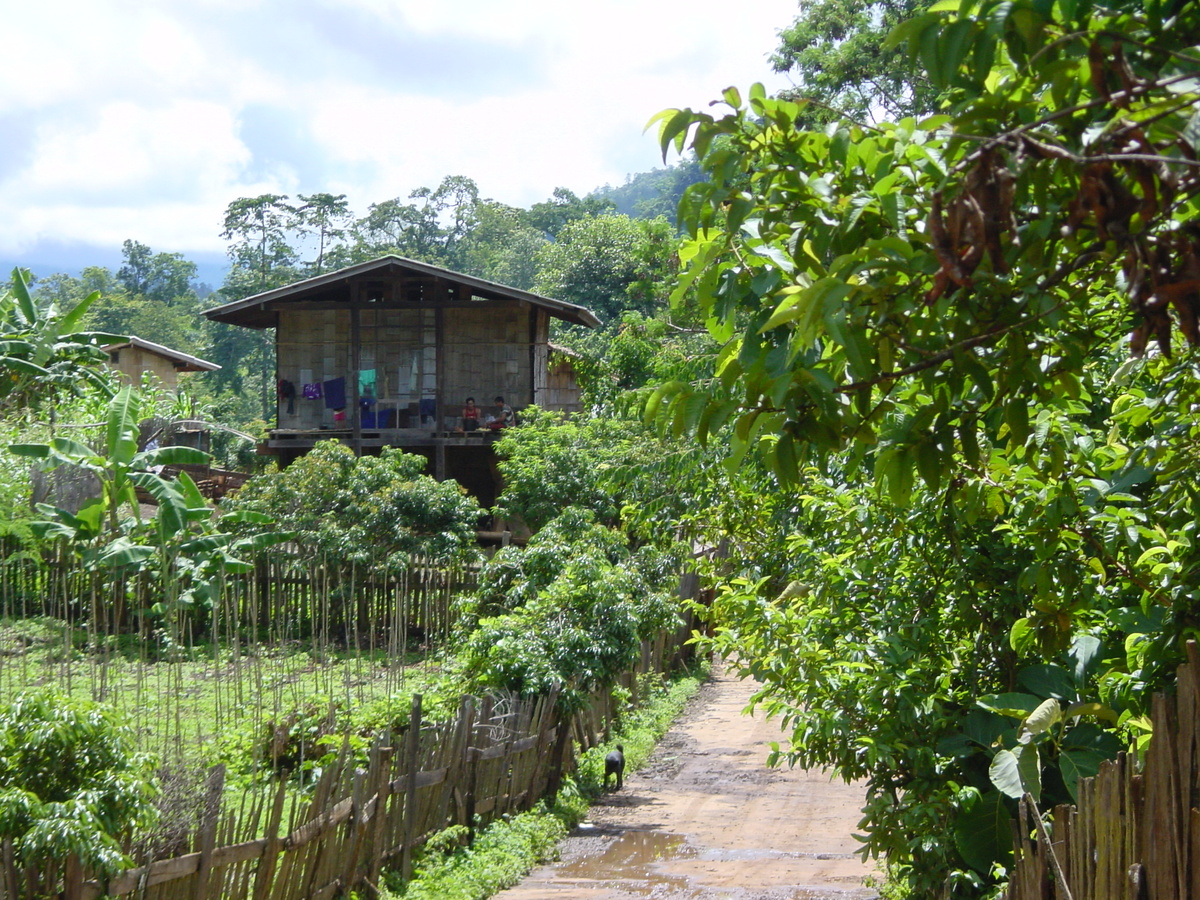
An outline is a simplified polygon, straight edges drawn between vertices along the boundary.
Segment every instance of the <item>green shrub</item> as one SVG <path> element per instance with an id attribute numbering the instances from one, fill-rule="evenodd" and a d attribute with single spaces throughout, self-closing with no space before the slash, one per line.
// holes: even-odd
<path id="1" fill-rule="evenodd" d="M 135 828 L 148 826 L 154 819 L 152 758 L 133 752 L 133 735 L 117 723 L 112 712 L 93 704 L 79 702 L 48 690 L 22 694 L 0 710 L 0 838 L 11 839 L 17 860 L 42 883 L 25 886 L 32 892 L 57 890 L 56 875 L 63 861 L 73 856 L 100 873 L 113 873 L 129 863 L 122 851 L 122 839 Z"/>
<path id="2" fill-rule="evenodd" d="M 445 559 L 460 558 L 475 551 L 475 524 L 482 510 L 454 481 L 439 482 L 424 473 L 425 458 L 386 447 L 379 457 L 356 457 L 351 449 L 335 441 L 323 441 L 283 471 L 252 478 L 226 507 L 265 514 L 277 522 L 270 527 L 292 532 L 308 550 L 342 561 L 403 568 L 413 554 Z"/>

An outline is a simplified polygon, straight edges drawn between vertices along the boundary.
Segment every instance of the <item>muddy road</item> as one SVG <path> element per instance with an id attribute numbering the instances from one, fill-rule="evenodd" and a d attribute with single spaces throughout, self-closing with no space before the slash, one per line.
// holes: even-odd
<path id="1" fill-rule="evenodd" d="M 719 671 L 703 688 L 642 770 L 627 774 L 623 790 L 606 794 L 591 811 L 589 819 L 560 845 L 561 861 L 535 869 L 521 884 L 496 896 L 505 900 L 709 900 L 867 900 L 879 895 L 863 881 L 876 870 L 852 853 L 858 845 L 851 835 L 860 817 L 862 790 L 819 773 L 765 767 L 769 742 L 783 739 L 777 723 L 741 714 L 754 686 Z"/>

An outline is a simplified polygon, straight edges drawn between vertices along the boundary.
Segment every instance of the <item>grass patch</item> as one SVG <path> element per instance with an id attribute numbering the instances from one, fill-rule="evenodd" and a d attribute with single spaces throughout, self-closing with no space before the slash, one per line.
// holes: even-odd
<path id="1" fill-rule="evenodd" d="M 463 846 L 467 829 L 457 825 L 438 834 L 427 843 L 414 868 L 414 878 L 405 885 L 396 873 L 385 877 L 383 896 L 395 900 L 481 900 L 517 883 L 535 864 L 556 857 L 558 841 L 587 814 L 590 802 L 601 793 L 605 753 L 618 742 L 624 745 L 628 771 L 635 770 L 646 763 L 653 749 L 707 677 L 707 666 L 666 680 L 653 677 L 638 687 L 648 695 L 643 705 L 624 714 L 609 744 L 596 747 L 581 755 L 575 777 L 567 780 L 552 803 L 543 802 L 528 812 L 495 822 L 477 836 L 473 846 Z"/>

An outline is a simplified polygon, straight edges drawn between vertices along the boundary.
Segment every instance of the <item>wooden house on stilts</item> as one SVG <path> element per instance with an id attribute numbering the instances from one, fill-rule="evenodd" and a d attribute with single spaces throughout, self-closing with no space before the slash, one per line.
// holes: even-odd
<path id="1" fill-rule="evenodd" d="M 207 310 L 210 319 L 243 327 L 275 330 L 278 401 L 277 420 L 262 450 L 278 455 L 282 466 L 307 452 L 318 440 L 339 439 L 362 455 L 389 445 L 428 456 L 435 477 L 457 479 L 485 505 L 492 505 L 499 489 L 490 429 L 464 430 L 460 415 L 466 398 L 474 397 L 485 419 L 499 395 L 516 411 L 528 405 L 572 412 L 580 407 L 570 357 L 549 342 L 551 317 L 592 328 L 600 323 L 589 309 L 397 256 L 385 256 Z"/>

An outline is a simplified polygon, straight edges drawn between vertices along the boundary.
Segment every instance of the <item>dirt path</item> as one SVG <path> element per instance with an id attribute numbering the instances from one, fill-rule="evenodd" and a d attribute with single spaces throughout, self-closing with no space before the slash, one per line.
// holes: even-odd
<path id="1" fill-rule="evenodd" d="M 647 767 L 627 777 L 622 791 L 606 794 L 586 822 L 561 844 L 561 862 L 536 869 L 521 884 L 498 895 L 501 900 L 629 900 L 634 897 L 667 900 L 865 900 L 879 896 L 862 882 L 874 869 L 852 854 L 858 843 L 850 836 L 860 816 L 862 789 L 836 782 L 819 772 L 765 768 L 769 742 L 782 739 L 777 723 L 741 714 L 754 685 L 720 673 L 709 682 L 658 747 Z"/>

